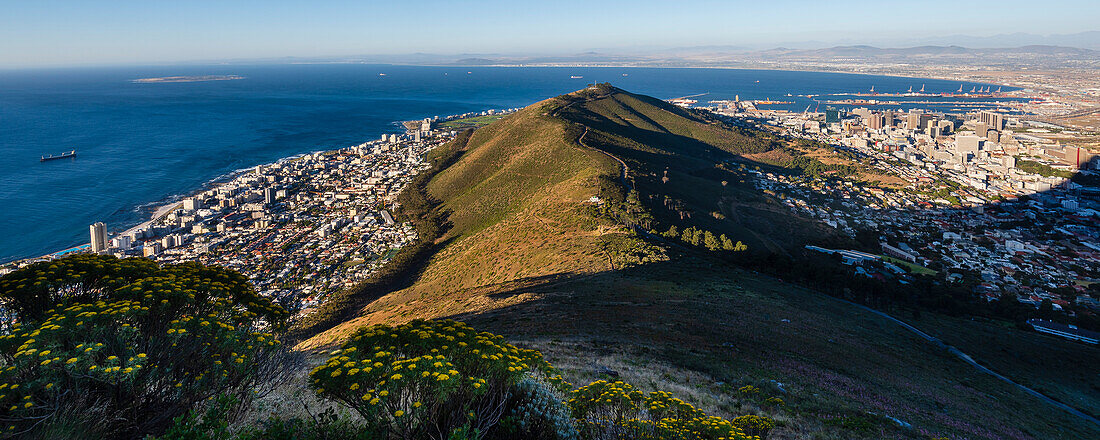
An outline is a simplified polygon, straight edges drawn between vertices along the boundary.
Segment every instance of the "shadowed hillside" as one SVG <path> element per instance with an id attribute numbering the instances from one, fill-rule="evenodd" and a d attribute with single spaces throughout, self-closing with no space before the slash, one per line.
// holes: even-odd
<path id="1" fill-rule="evenodd" d="M 743 164 L 765 166 L 791 146 L 769 134 L 742 128 L 651 98 L 600 85 L 538 103 L 480 129 L 436 153 L 454 158 L 419 189 L 433 201 L 429 209 L 446 223 L 420 270 L 389 294 L 360 298 L 346 321 L 300 344 L 305 349 L 332 346 L 365 324 L 454 317 L 541 350 L 576 383 L 611 373 L 647 389 L 675 390 L 718 415 L 759 413 L 780 422 L 769 438 L 929 438 L 945 434 L 953 438 L 1096 438 L 1096 427 L 1046 405 L 1007 384 L 982 373 L 886 319 L 851 304 L 730 265 L 738 252 L 708 251 L 661 232 L 670 226 L 697 228 L 746 243 L 750 251 L 786 252 L 806 242 L 824 243 L 845 241 L 812 220 L 797 217 L 752 187 Z"/>

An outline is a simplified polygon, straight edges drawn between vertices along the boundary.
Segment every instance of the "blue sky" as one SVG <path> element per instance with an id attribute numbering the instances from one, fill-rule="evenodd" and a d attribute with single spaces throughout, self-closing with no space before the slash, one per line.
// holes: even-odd
<path id="1" fill-rule="evenodd" d="M 0 66 L 122 64 L 294 56 L 306 57 L 425 52 L 441 54 L 469 53 L 554 54 L 613 49 L 721 45 L 767 47 L 785 43 L 811 41 L 879 44 L 909 39 L 960 34 L 980 36 L 1019 32 L 1038 34 L 1071 33 L 1100 29 L 1100 3 L 1095 0 L 1001 1 L 971 2 L 932 0 L 887 1 L 715 0 L 553 1 L 450 0 L 390 1 L 179 0 L 0 0 Z"/>

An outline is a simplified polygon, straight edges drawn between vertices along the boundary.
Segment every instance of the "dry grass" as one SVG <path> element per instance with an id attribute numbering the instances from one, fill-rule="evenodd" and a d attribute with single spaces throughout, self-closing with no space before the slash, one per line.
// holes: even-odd
<path id="1" fill-rule="evenodd" d="M 927 433 L 944 433 L 960 438 L 1098 438 L 1100 431 L 973 369 L 894 324 L 830 298 L 765 277 L 683 256 L 626 270 L 609 270 L 608 258 L 597 245 L 602 236 L 622 235 L 622 230 L 579 209 L 595 193 L 597 176 L 618 176 L 618 166 L 606 157 L 573 144 L 577 133 L 556 114 L 576 118 L 604 118 L 591 123 L 622 132 L 600 138 L 634 165 L 693 151 L 722 156 L 747 140 L 639 98 L 629 97 L 585 108 L 586 113 L 561 108 L 576 96 L 545 101 L 478 130 L 458 163 L 438 175 L 428 187 L 450 212 L 454 228 L 446 235 L 447 245 L 433 257 L 416 284 L 370 303 L 353 319 L 300 344 L 300 350 L 335 345 L 359 326 L 375 323 L 399 323 L 418 318 L 452 317 L 545 351 L 548 361 L 564 369 L 568 379 L 579 384 L 594 378 L 593 364 L 609 366 L 643 389 L 671 390 L 718 416 L 762 413 L 781 421 L 772 438 L 918 438 Z M 703 212 L 717 211 L 721 193 L 736 230 L 762 234 L 775 246 L 818 231 L 787 215 L 779 215 L 772 202 L 750 194 L 748 187 L 717 185 L 725 177 L 695 172 L 677 174 L 672 185 Z M 786 383 L 783 408 L 765 408 L 736 394 L 736 386 L 774 381 Z M 682 158 L 685 165 L 713 166 L 698 154 Z M 882 416 L 891 416 L 912 424 L 915 429 L 904 429 Z M 652 173 L 638 185 L 656 184 L 658 174 Z M 680 143 L 692 135 L 711 142 Z M 630 142 L 659 146 L 634 150 Z M 844 420 L 848 428 L 833 426 L 828 420 Z"/>

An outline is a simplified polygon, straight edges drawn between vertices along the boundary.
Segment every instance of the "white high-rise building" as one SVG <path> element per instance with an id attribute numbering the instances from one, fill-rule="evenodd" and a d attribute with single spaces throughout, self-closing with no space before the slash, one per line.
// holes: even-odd
<path id="1" fill-rule="evenodd" d="M 193 198 L 188 198 L 184 199 L 183 204 L 183 209 L 190 211 L 194 211 L 199 209 L 203 209 L 203 204 L 201 200 L 191 197 Z"/>
<path id="2" fill-rule="evenodd" d="M 118 249 L 126 250 L 130 248 L 132 243 L 130 236 L 126 235 L 118 236 L 111 240 L 111 246 Z"/>
<path id="3" fill-rule="evenodd" d="M 108 244 L 107 232 L 105 223 L 101 222 L 97 222 L 89 226 L 90 233 L 91 249 L 94 252 L 98 253 L 106 251 Z"/>

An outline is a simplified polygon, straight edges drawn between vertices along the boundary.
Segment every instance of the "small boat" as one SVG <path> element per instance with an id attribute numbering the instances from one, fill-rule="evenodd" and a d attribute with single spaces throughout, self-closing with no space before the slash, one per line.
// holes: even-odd
<path id="1" fill-rule="evenodd" d="M 570 79 L 583 79 L 583 76 L 582 76 L 572 75 L 574 76 L 570 76 Z"/>
<path id="2" fill-rule="evenodd" d="M 754 83 L 759 83 L 760 81 L 759 80 L 755 80 Z"/>
<path id="3" fill-rule="evenodd" d="M 71 151 L 54 156 L 53 154 L 41 156 L 40 162 L 44 162 L 52 160 L 62 159 L 74 157 L 76 156 L 75 149 Z"/>
<path id="4" fill-rule="evenodd" d="M 379 73 L 379 76 L 386 76 L 386 74 L 384 73 Z"/>
<path id="5" fill-rule="evenodd" d="M 629 75 L 625 73 L 622 74 L 623 77 L 627 77 Z"/>

